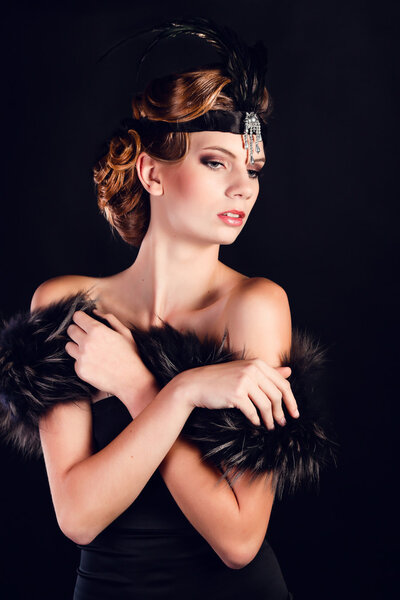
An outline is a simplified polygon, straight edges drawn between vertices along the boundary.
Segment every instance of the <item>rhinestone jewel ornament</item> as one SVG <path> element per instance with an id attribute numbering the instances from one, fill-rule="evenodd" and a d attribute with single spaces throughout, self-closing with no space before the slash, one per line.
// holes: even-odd
<path id="1" fill-rule="evenodd" d="M 259 153 L 260 151 L 260 147 L 258 143 L 262 141 L 261 132 L 261 127 L 259 119 L 255 112 L 246 112 L 244 123 L 244 148 L 250 150 L 250 163 L 254 165 L 253 142 L 253 135 L 256 135 L 256 145 L 255 143 L 256 152 Z"/>

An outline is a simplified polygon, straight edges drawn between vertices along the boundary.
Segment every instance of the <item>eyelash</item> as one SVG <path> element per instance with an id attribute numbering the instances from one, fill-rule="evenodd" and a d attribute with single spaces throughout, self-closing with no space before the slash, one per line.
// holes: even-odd
<path id="1" fill-rule="evenodd" d="M 223 163 L 219 161 L 216 160 L 202 159 L 202 163 L 204 164 L 213 170 L 219 170 L 214 167 L 211 167 L 210 164 L 216 164 L 223 165 Z M 262 174 L 262 169 L 258 170 L 260 171 L 254 170 L 248 170 L 248 174 L 252 173 L 255 175 L 249 176 L 252 179 L 258 179 Z"/>

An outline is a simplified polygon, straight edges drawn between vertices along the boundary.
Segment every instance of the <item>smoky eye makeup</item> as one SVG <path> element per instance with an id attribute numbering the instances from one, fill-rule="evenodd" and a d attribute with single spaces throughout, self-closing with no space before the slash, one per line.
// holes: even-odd
<path id="1" fill-rule="evenodd" d="M 210 163 L 222 164 L 223 165 L 225 164 L 224 160 L 218 157 L 212 156 L 204 156 L 200 158 L 201 163 L 207 165 Z"/>
<path id="2" fill-rule="evenodd" d="M 264 164 L 261 168 L 253 170 L 257 172 L 257 177 L 261 177 L 264 176 L 265 172 L 265 162 Z"/>
<path id="3" fill-rule="evenodd" d="M 225 164 L 224 158 L 213 156 L 209 156 L 208 155 L 200 157 L 200 162 L 209 168 L 213 170 L 220 170 Z M 252 179 L 257 179 L 263 175 L 263 171 L 265 164 L 265 162 L 262 167 L 258 168 L 248 168 L 249 177 Z"/>

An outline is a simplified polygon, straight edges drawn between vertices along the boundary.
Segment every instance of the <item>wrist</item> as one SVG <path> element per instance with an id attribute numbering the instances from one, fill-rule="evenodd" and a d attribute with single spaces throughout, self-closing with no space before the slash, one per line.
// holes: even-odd
<path id="1" fill-rule="evenodd" d="M 173 378 L 165 387 L 169 388 L 171 394 L 181 405 L 185 405 L 190 412 L 197 406 L 194 401 L 195 395 L 195 390 L 193 387 L 189 373 L 189 371 L 192 371 L 196 369 L 190 369 L 180 373 Z"/>
<path id="2" fill-rule="evenodd" d="M 119 384 L 118 389 L 115 395 L 123 402 L 128 400 L 131 402 L 137 400 L 143 400 L 143 396 L 150 396 L 154 397 L 159 391 L 159 387 L 153 374 L 143 365 L 143 369 L 139 372 L 135 369 L 134 377 L 130 377 L 125 380 L 120 381 Z"/>
<path id="3" fill-rule="evenodd" d="M 185 421 L 190 415 L 195 405 L 191 402 L 192 396 L 186 382 L 186 378 L 183 377 L 183 372 L 177 375 L 165 385 L 159 393 L 158 397 L 163 398 L 162 402 L 169 402 L 171 413 L 176 415 L 181 414 Z"/>

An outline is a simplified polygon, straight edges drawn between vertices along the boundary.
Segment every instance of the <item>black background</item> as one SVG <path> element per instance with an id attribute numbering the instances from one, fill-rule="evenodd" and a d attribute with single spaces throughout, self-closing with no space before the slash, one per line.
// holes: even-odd
<path id="1" fill-rule="evenodd" d="M 294 324 L 314 332 L 330 347 L 329 375 L 326 386 L 340 449 L 338 469 L 326 472 L 319 493 L 302 493 L 275 506 L 268 532 L 289 586 L 297 599 L 388 598 L 393 595 L 396 558 L 394 453 L 397 428 L 394 412 L 399 396 L 395 384 L 398 345 L 394 327 L 397 314 L 395 253 L 397 242 L 398 133 L 396 129 L 399 10 L 394 3 L 303 0 L 296 1 L 196 2 L 125 2 L 117 1 L 74 4 L 18 3 L 1 16 L 2 70 L 1 284 L 1 313 L 5 318 L 20 309 L 27 309 L 35 288 L 46 279 L 61 274 L 108 275 L 129 266 L 137 253 L 114 237 L 98 212 L 91 175 L 91 167 L 120 119 L 130 115 L 130 97 L 135 88 L 135 62 L 142 45 L 129 44 L 97 64 L 100 55 L 139 24 L 149 24 L 166 16 L 210 16 L 238 30 L 249 43 L 262 38 L 270 51 L 268 84 L 275 106 L 268 137 L 268 168 L 252 216 L 234 246 L 220 248 L 223 262 L 247 275 L 268 277 L 282 285 L 288 293 Z M 1 481 L 0 597 L 4 599 L 70 599 L 72 594 L 79 551 L 59 531 L 54 515 L 43 462 L 27 462 L 3 445 L 0 449 Z M 184 43 L 176 50 L 157 50 L 145 68 L 145 78 L 182 64 L 181 56 L 189 54 Z"/>

